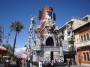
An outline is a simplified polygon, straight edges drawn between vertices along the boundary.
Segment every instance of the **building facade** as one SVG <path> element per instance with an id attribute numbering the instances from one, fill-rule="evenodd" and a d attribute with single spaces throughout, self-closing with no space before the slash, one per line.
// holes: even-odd
<path id="1" fill-rule="evenodd" d="M 59 62 L 64 62 L 66 63 L 68 59 L 70 59 L 74 60 L 73 64 L 90 64 L 90 41 L 89 43 L 90 39 L 90 15 L 86 15 L 84 18 L 80 19 L 74 18 L 67 22 L 63 26 L 58 29 L 56 25 L 55 24 L 56 17 L 52 7 L 48 6 L 44 7 L 39 11 L 39 15 L 40 25 L 33 31 L 36 32 L 37 36 L 36 35 L 34 43 L 32 47 L 33 53 L 33 61 L 37 61 L 36 62 L 40 60 L 49 62 L 52 60 L 55 60 Z M 82 58 L 84 59 L 81 59 Z M 74 63 L 75 62 L 77 63 Z"/>
<path id="2" fill-rule="evenodd" d="M 74 30 L 75 36 L 75 45 L 77 49 L 77 52 L 78 62 L 76 62 L 80 65 L 86 65 L 90 66 L 90 21 L 87 21 L 89 22 L 80 27 Z M 85 21 L 87 22 L 86 19 Z M 90 18 L 89 16 L 88 18 Z"/>
<path id="3" fill-rule="evenodd" d="M 86 15 L 83 19 L 80 19 L 74 18 L 67 22 L 66 21 L 66 25 L 65 23 L 62 27 L 59 28 L 59 34 L 62 40 L 63 40 L 62 43 L 63 48 L 64 58 L 65 62 L 68 58 L 71 59 L 72 59 L 76 62 L 78 62 L 77 58 L 76 49 L 77 49 L 76 44 L 77 46 L 75 38 L 74 30 L 86 24 L 90 21 L 90 15 Z M 77 63 L 72 63 L 75 64 Z M 66 42 L 66 43 L 65 44 L 65 42 Z"/>
<path id="4" fill-rule="evenodd" d="M 42 8 L 39 13 L 40 26 L 39 24 L 38 28 L 35 29 L 35 31 L 38 35 L 38 37 L 36 39 L 36 45 L 34 44 L 32 48 L 33 50 L 33 61 L 42 60 L 43 62 L 46 61 L 50 62 L 51 60 L 55 60 L 60 62 L 64 62 L 64 60 L 62 51 L 61 52 L 59 51 L 63 49 L 62 48 L 61 46 L 60 48 L 60 43 L 57 36 L 57 32 L 60 31 L 56 28 L 55 23 L 55 19 L 56 21 L 55 17 L 56 19 L 55 14 L 52 7 L 48 6 L 47 6 L 43 8 Z"/>

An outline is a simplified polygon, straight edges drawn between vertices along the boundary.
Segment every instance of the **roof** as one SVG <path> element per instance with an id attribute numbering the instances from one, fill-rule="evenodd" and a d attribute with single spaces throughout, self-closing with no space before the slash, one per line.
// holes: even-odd
<path id="1" fill-rule="evenodd" d="M 84 18 L 89 17 L 90 17 L 90 15 L 86 15 L 85 17 L 81 19 L 73 17 L 70 21 L 67 22 L 62 26 L 58 29 L 61 30 L 67 27 L 66 26 L 66 25 L 72 23 L 72 21 L 79 20 L 85 22 L 87 21 L 83 21 Z M 87 24 L 87 23 L 86 22 L 86 24 Z"/>
<path id="2" fill-rule="evenodd" d="M 74 30 L 73 29 L 74 32 L 79 29 L 82 28 L 83 28 L 88 25 L 90 25 L 90 22 L 87 23 L 81 26 Z"/>

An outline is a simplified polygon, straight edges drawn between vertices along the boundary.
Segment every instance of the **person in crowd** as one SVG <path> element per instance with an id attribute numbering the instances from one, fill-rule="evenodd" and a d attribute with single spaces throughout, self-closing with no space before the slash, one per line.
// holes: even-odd
<path id="1" fill-rule="evenodd" d="M 30 67 L 30 58 L 28 58 L 26 62 L 27 63 L 27 67 Z"/>
<path id="2" fill-rule="evenodd" d="M 20 59 L 18 58 L 16 58 L 16 66 L 19 67 L 20 67 Z"/>
<path id="3" fill-rule="evenodd" d="M 39 63 L 39 67 L 42 67 L 42 61 L 40 59 Z"/>
<path id="4" fill-rule="evenodd" d="M 51 60 L 50 65 L 50 67 L 55 67 L 54 60 Z"/>
<path id="5" fill-rule="evenodd" d="M 25 67 L 27 67 L 27 60 L 25 58 Z"/>
<path id="6" fill-rule="evenodd" d="M 71 63 L 71 59 L 68 59 L 67 63 L 68 65 L 68 67 L 70 67 Z"/>
<path id="7" fill-rule="evenodd" d="M 31 59 L 30 60 L 30 67 L 33 67 L 33 63 Z"/>
<path id="8" fill-rule="evenodd" d="M 75 59 L 72 58 L 71 61 L 72 61 L 72 65 L 76 65 L 76 63 Z"/>
<path id="9" fill-rule="evenodd" d="M 11 66 L 10 65 L 10 61 L 8 57 L 6 60 L 7 67 Z"/>
<path id="10" fill-rule="evenodd" d="M 25 60 L 23 59 L 22 58 L 21 63 L 22 65 L 20 66 L 25 67 Z"/>
<path id="11" fill-rule="evenodd" d="M 22 67 L 22 58 L 20 58 L 20 64 L 19 62 L 20 66 L 21 67 Z"/>

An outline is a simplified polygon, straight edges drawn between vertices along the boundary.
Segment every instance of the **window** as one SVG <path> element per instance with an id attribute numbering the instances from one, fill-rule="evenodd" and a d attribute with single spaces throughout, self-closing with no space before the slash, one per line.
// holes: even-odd
<path id="1" fill-rule="evenodd" d="M 89 40 L 89 34 L 87 32 L 87 40 Z"/>
<path id="2" fill-rule="evenodd" d="M 81 42 L 83 42 L 83 36 L 81 34 Z"/>
<path id="3" fill-rule="evenodd" d="M 90 53 L 86 52 L 88 62 L 89 60 L 90 62 L 89 54 Z"/>
<path id="4" fill-rule="evenodd" d="M 86 60 L 86 55 L 87 54 L 83 53 L 84 57 L 85 62 Z"/>
<path id="5" fill-rule="evenodd" d="M 84 41 L 86 41 L 86 35 L 84 33 Z"/>

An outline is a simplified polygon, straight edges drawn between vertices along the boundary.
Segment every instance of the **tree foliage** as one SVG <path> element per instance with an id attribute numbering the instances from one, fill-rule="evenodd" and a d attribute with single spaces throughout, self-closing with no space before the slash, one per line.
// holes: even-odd
<path id="1" fill-rule="evenodd" d="M 13 49 L 13 55 L 14 53 L 16 43 L 17 35 L 20 31 L 21 33 L 21 31 L 24 27 L 24 26 L 21 22 L 17 21 L 14 22 L 13 21 L 10 27 L 11 30 L 16 32 L 14 40 Z"/>

